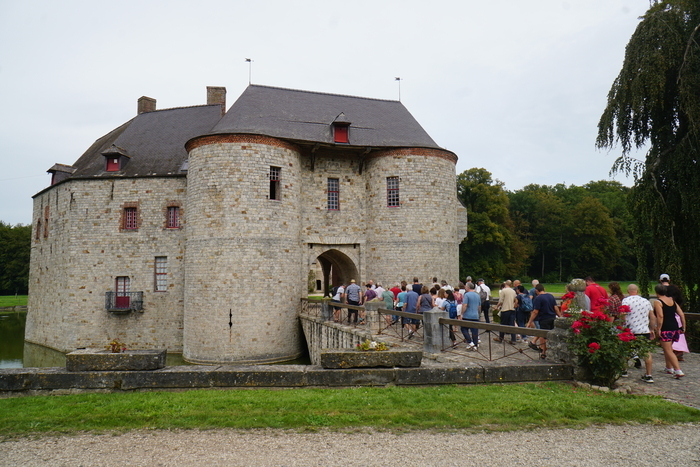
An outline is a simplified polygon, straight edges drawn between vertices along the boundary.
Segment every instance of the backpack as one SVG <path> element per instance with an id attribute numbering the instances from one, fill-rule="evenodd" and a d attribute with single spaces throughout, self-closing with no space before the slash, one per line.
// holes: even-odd
<path id="1" fill-rule="evenodd" d="M 457 305 L 456 301 L 448 301 L 446 302 L 450 305 L 446 307 L 446 311 L 448 311 L 450 320 L 451 319 L 456 319 L 457 317 Z"/>
<path id="2" fill-rule="evenodd" d="M 533 311 L 533 306 L 531 298 L 526 294 L 522 294 L 521 297 L 521 302 L 520 311 L 526 312 L 530 312 Z"/>
<path id="3" fill-rule="evenodd" d="M 337 292 L 339 288 L 340 287 L 336 286 L 332 288 L 332 296 L 333 298 L 336 294 L 337 296 Z"/>
<path id="4" fill-rule="evenodd" d="M 482 288 L 484 287 L 479 286 L 479 296 L 481 300 L 482 303 L 486 302 L 489 298 L 488 293 Z"/>

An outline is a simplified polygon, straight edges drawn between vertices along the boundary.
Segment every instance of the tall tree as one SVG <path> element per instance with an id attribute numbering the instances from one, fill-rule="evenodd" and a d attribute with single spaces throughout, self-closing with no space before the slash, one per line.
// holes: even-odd
<path id="1" fill-rule="evenodd" d="M 13 294 L 18 293 L 23 294 L 27 294 L 28 284 L 29 265 L 31 242 L 31 226 L 26 226 L 18 225 L 13 227 L 0 221 L 0 294 Z"/>
<path id="2" fill-rule="evenodd" d="M 614 163 L 612 170 L 635 174 L 635 184 L 632 190 L 630 210 L 635 214 L 637 243 L 641 243 L 645 226 L 650 226 L 655 243 L 655 274 L 667 271 L 675 281 L 687 287 L 691 307 L 696 310 L 700 299 L 700 212 L 700 169 L 699 165 L 700 128 L 700 3 L 696 0 L 657 0 L 646 13 L 628 43 L 622 69 L 609 92 L 607 106 L 602 115 L 598 127 L 597 147 L 612 148 L 619 143 L 623 153 Z M 644 162 L 635 159 L 629 154 L 633 147 L 639 149 L 649 144 Z M 644 285 L 649 276 L 639 250 L 639 281 Z"/>
<path id="3" fill-rule="evenodd" d="M 508 205 L 509 201 L 502 182 L 492 179 L 491 173 L 482 168 L 472 168 L 458 175 L 457 179 L 458 197 L 467 209 L 469 220 L 469 234 L 460 246 L 460 277 L 476 274 L 483 276 L 489 281 L 516 275 L 522 270 L 524 260 L 527 256 L 526 245 L 514 233 L 515 227 L 509 213 Z"/>

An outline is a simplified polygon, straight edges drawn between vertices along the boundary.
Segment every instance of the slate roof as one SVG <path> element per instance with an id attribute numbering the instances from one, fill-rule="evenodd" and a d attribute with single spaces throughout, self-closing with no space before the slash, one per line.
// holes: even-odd
<path id="1" fill-rule="evenodd" d="M 80 158 L 73 166 L 77 169 L 71 178 L 102 175 L 109 176 L 140 176 L 178 174 L 188 155 L 184 146 L 186 141 L 209 131 L 221 117 L 221 107 L 219 104 L 158 110 L 140 114 L 96 141 Z M 105 173 L 105 157 L 101 154 L 116 151 L 130 158 L 123 170 L 117 173 Z"/>
<path id="2" fill-rule="evenodd" d="M 296 141 L 334 144 L 332 124 L 342 112 L 345 122 L 350 122 L 349 145 L 354 146 L 387 147 L 417 147 L 440 148 L 420 125 L 401 102 L 287 89 L 250 84 L 209 134 L 250 133 L 277 137 Z"/>
<path id="3" fill-rule="evenodd" d="M 411 147 L 440 148 L 399 101 L 384 100 L 254 85 L 250 85 L 222 118 L 220 104 L 165 109 L 142 113 L 98 139 L 70 168 L 76 170 L 66 179 L 106 177 L 132 177 L 182 175 L 186 173 L 188 155 L 184 143 L 198 136 L 235 133 L 256 134 L 277 137 L 300 143 L 318 143 L 334 145 L 332 122 L 349 123 L 349 143 L 337 146 L 362 147 Z M 106 172 L 105 154 L 121 154 L 129 159 L 119 172 Z"/>

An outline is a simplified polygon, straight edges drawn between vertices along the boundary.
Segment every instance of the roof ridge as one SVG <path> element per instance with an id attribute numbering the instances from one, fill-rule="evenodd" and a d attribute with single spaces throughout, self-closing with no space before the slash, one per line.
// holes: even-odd
<path id="1" fill-rule="evenodd" d="M 255 87 L 273 89 L 311 94 L 333 96 L 339 97 L 343 97 L 366 100 L 370 100 L 386 102 L 399 103 L 401 104 L 401 101 L 397 100 L 376 98 L 334 93 L 323 92 L 289 88 L 285 88 L 277 86 L 262 85 L 256 84 L 250 84 L 249 87 Z"/>
<path id="2" fill-rule="evenodd" d="M 197 105 L 185 106 L 174 107 L 168 108 L 158 109 L 140 114 L 139 115 L 154 113 L 171 110 L 187 109 L 192 108 L 200 107 L 217 106 L 221 107 L 220 106 L 222 105 L 218 103 L 216 104 L 201 104 Z"/>

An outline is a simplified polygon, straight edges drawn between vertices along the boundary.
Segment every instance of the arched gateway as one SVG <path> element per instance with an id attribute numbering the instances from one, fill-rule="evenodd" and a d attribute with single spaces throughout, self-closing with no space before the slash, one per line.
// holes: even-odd
<path id="1" fill-rule="evenodd" d="M 456 283 L 458 272 L 458 245 L 466 235 L 466 211 L 456 197 L 455 154 L 438 146 L 400 102 L 250 85 L 229 110 L 225 112 L 225 88 L 208 88 L 208 105 L 156 110 L 155 99 L 140 98 L 138 115 L 99 139 L 71 166 L 57 164 L 50 169 L 53 184 L 34 196 L 32 243 L 26 340 L 65 352 L 84 347 L 102 347 L 115 338 L 131 349 L 166 348 L 195 363 L 273 362 L 296 358 L 304 349 L 297 317 L 301 299 L 307 295 L 306 277 L 313 260 L 321 262 L 327 288 L 338 282 L 376 280 L 387 284 L 404 278 L 437 276 Z M 107 300 L 120 282 L 129 284 L 130 300 Z"/>

